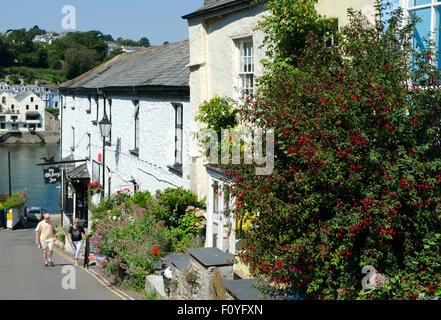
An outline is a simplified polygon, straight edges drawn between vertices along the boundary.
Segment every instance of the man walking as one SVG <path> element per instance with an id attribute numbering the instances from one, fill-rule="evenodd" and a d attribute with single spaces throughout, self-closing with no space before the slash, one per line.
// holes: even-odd
<path id="1" fill-rule="evenodd" d="M 43 254 L 44 262 L 45 266 L 54 265 L 51 259 L 53 251 L 54 242 L 56 239 L 56 230 L 54 224 L 50 221 L 50 217 L 49 213 L 44 215 L 44 220 L 39 223 L 35 229 L 36 233 L 36 245 L 38 246 L 40 245 L 43 250 Z M 49 253 L 46 252 L 49 247 Z"/>

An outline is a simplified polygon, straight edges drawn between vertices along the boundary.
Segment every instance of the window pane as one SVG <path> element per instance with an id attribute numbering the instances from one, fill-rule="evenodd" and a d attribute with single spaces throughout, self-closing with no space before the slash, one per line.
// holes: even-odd
<path id="1" fill-rule="evenodd" d="M 417 6 L 420 5 L 428 4 L 432 2 L 432 0 L 413 0 L 412 2 L 411 0 L 411 5 Z"/>
<path id="2" fill-rule="evenodd" d="M 177 123 L 178 127 L 180 125 L 182 125 L 182 106 L 178 106 L 177 109 Z"/>
<path id="3" fill-rule="evenodd" d="M 427 41 L 430 35 L 431 19 L 431 8 L 426 9 L 418 10 L 413 11 L 412 16 L 414 17 L 418 17 L 422 20 L 417 23 L 415 27 L 414 42 L 414 49 L 421 49 L 425 50 L 427 47 Z"/>
<path id="4" fill-rule="evenodd" d="M 139 120 L 138 115 L 135 119 L 135 149 L 138 148 L 139 148 Z"/>
<path id="5" fill-rule="evenodd" d="M 217 181 L 215 181 L 213 187 L 213 213 L 217 213 L 219 212 L 219 208 L 218 204 L 219 198 L 218 194 L 219 190 L 219 185 Z M 217 229 L 214 229 L 215 232 L 217 232 Z"/>
<path id="6" fill-rule="evenodd" d="M 441 25 L 441 7 L 437 7 L 436 10 L 436 36 L 437 54 L 438 52 L 437 57 L 438 61 L 437 62 L 438 67 L 441 68 L 441 61 L 440 57 L 441 51 L 440 44 L 441 46 L 441 29 L 440 31 Z M 441 0 L 438 0 L 438 2 L 441 1 Z"/>

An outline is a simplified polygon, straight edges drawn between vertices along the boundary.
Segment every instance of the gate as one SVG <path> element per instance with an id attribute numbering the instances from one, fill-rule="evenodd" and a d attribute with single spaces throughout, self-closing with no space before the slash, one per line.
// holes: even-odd
<path id="1" fill-rule="evenodd" d="M 226 288 L 223 286 L 222 281 L 224 280 L 217 269 L 215 269 L 213 273 L 213 300 L 226 300 Z"/>

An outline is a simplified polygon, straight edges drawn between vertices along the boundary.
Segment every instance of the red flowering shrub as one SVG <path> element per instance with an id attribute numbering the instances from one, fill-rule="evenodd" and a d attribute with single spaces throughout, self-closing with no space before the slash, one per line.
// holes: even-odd
<path id="1" fill-rule="evenodd" d="M 338 34 L 339 47 L 326 47 L 321 40 L 310 37 L 296 68 L 281 64 L 262 78 L 255 98 L 247 101 L 240 113 L 243 125 L 275 130 L 275 168 L 271 176 L 256 176 L 252 166 L 230 166 L 227 171 L 234 183 L 233 190 L 237 200 L 237 216 L 252 212 L 259 214 L 256 223 L 243 238 L 243 250 L 239 255 L 255 275 L 263 276 L 282 289 L 300 292 L 304 297 L 322 299 L 357 298 L 362 288 L 362 266 L 371 265 L 390 280 L 383 290 L 382 298 L 417 298 L 423 292 L 431 296 L 440 290 L 441 256 L 441 157 L 439 130 L 441 115 L 441 75 L 432 62 L 433 52 L 414 51 L 412 45 L 413 22 L 401 25 L 403 13 L 399 10 L 391 13 L 386 31 L 381 21 L 372 29 L 366 29 L 364 21 L 357 14 L 351 14 L 351 23 Z"/>
<path id="2" fill-rule="evenodd" d="M 102 192 L 103 188 L 101 184 L 97 181 L 93 181 L 95 182 L 90 182 L 88 186 L 91 193 L 93 194 L 97 194 Z"/>
<path id="3" fill-rule="evenodd" d="M 100 271 L 107 275 L 112 276 L 115 282 L 124 282 L 140 289 L 145 287 L 145 277 L 153 272 L 155 265 L 154 261 L 159 261 L 167 252 L 184 251 L 190 248 L 199 246 L 197 234 L 191 234 L 196 230 L 201 231 L 201 225 L 204 218 L 200 216 L 203 212 L 192 207 L 185 211 L 176 227 L 167 224 L 166 217 L 174 216 L 181 205 L 188 201 L 196 200 L 188 204 L 200 204 L 195 195 L 184 189 L 168 189 L 162 192 L 158 190 L 154 198 L 148 191 L 131 194 L 130 190 L 124 189 L 102 200 L 97 206 L 92 209 L 92 228 L 93 236 L 91 241 L 97 253 L 105 258 L 100 263 Z M 189 226 L 189 222 L 199 225 Z M 174 213 L 171 208 L 177 208 Z M 180 197 L 183 193 L 187 197 Z"/>

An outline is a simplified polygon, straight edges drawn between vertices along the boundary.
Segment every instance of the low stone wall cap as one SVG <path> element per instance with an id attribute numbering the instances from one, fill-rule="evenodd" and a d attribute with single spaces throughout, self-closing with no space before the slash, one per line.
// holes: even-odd
<path id="1" fill-rule="evenodd" d="M 234 262 L 234 254 L 226 253 L 219 249 L 215 247 L 210 247 L 208 248 L 194 248 L 188 250 L 189 254 L 203 265 L 206 267 L 232 266 Z"/>

